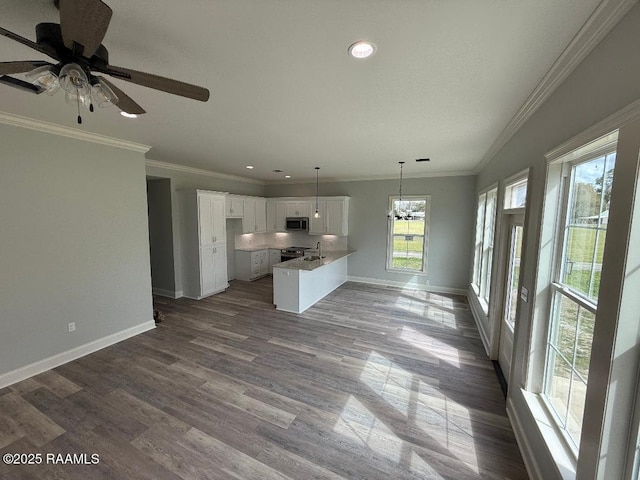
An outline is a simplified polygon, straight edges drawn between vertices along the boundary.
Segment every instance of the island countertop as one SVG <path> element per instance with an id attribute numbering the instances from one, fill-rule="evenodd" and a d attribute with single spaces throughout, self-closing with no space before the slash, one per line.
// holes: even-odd
<path id="1" fill-rule="evenodd" d="M 273 265 L 273 268 L 281 268 L 295 270 L 311 271 L 323 266 L 331 263 L 339 259 L 356 253 L 356 250 L 342 250 L 338 251 L 331 251 L 323 252 L 323 258 L 316 260 L 308 261 L 310 260 L 304 260 L 305 257 L 309 257 L 310 255 L 290 260 Z"/>

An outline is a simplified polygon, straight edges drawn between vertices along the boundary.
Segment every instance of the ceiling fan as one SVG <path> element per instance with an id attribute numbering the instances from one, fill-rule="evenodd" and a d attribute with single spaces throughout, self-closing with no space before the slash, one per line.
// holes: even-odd
<path id="1" fill-rule="evenodd" d="M 78 123 L 82 123 L 80 105 L 86 105 L 92 112 L 94 104 L 105 108 L 113 104 L 126 114 L 137 115 L 146 113 L 144 109 L 107 79 L 94 73 L 105 74 L 115 78 L 165 92 L 205 102 L 209 99 L 209 91 L 205 88 L 147 73 L 110 65 L 108 51 L 101 43 L 107 31 L 113 10 L 101 0 L 54 0 L 60 14 L 60 23 L 41 23 L 36 26 L 36 43 L 30 40 L 0 27 L 0 34 L 29 47 L 56 60 L 56 64 L 45 61 L 24 61 L 0 62 L 0 82 L 38 94 L 46 92 L 52 96 L 61 86 L 65 93 L 67 101 L 78 103 Z M 8 75 L 25 73 L 27 82 Z"/>

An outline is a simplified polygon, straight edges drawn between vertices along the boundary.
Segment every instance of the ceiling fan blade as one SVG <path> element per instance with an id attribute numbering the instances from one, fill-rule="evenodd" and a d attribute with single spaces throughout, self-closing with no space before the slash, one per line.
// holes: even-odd
<path id="1" fill-rule="evenodd" d="M 16 61 L 12 62 L 0 62 L 0 75 L 7 75 L 27 72 L 32 70 L 38 67 L 46 65 L 53 65 L 45 61 Z"/>
<path id="2" fill-rule="evenodd" d="M 119 109 L 125 112 L 130 114 L 134 114 L 138 115 L 147 113 L 146 111 L 127 95 L 125 93 L 103 77 L 96 77 L 102 82 L 104 82 L 115 94 L 118 98 L 116 105 Z"/>
<path id="3" fill-rule="evenodd" d="M 18 89 L 32 93 L 39 94 L 45 91 L 44 89 L 40 87 L 16 78 L 11 77 L 3 74 L 0 78 L 0 83 L 11 86 Z"/>
<path id="4" fill-rule="evenodd" d="M 101 44 L 107 31 L 112 14 L 112 9 L 100 0 L 59 0 L 60 23 L 64 45 L 71 50 L 87 58 L 93 55 Z"/>
<path id="5" fill-rule="evenodd" d="M 0 35 L 4 36 L 18 42 L 31 48 L 44 54 L 57 60 L 57 56 L 56 52 L 52 48 L 48 48 L 21 36 L 0 27 Z"/>
<path id="6" fill-rule="evenodd" d="M 208 89 L 168 78 L 115 66 L 106 66 L 108 67 L 95 69 L 103 73 L 133 83 L 154 89 L 181 96 L 205 102 L 209 99 L 210 94 Z"/>

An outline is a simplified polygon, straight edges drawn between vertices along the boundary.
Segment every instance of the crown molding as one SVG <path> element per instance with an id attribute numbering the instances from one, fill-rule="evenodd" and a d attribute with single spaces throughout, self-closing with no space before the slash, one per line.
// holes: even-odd
<path id="1" fill-rule="evenodd" d="M 0 123 L 38 131 L 64 137 L 115 147 L 142 153 L 148 152 L 152 147 L 149 146 L 119 139 L 68 127 L 30 118 L 20 116 L 4 112 L 0 112 Z"/>
<path id="2" fill-rule="evenodd" d="M 145 162 L 147 167 L 152 167 L 184 173 L 188 174 L 205 176 L 248 183 L 262 185 L 267 184 L 263 181 L 257 180 L 239 176 L 226 174 L 204 169 L 197 168 L 149 159 Z"/>
<path id="3" fill-rule="evenodd" d="M 398 180 L 399 176 L 395 175 L 369 176 L 347 177 L 330 177 L 319 180 L 319 183 L 341 183 L 348 182 L 369 181 L 392 180 Z M 466 170 L 462 171 L 441 171 L 407 175 L 403 173 L 403 179 L 439 177 L 462 176 L 473 176 L 477 175 L 475 171 Z M 279 185 L 300 184 L 315 183 L 316 181 L 315 177 L 304 178 L 292 180 L 276 180 L 263 182 L 267 185 Z"/>
<path id="4" fill-rule="evenodd" d="M 475 174 L 479 173 L 487 164 L 513 136 L 585 58 L 630 10 L 639 0 L 603 0 L 591 15 L 533 91 L 491 146 L 474 170 Z"/>
<path id="5" fill-rule="evenodd" d="M 233 175 L 220 173 L 214 171 L 165 162 L 149 159 L 147 159 L 145 163 L 147 167 L 152 167 L 195 175 L 199 175 L 261 185 L 280 185 L 299 184 L 316 183 L 315 177 L 303 178 L 292 180 L 274 180 L 264 181 Z M 381 176 L 341 177 L 332 177 L 320 179 L 318 183 L 333 183 L 363 181 L 390 180 L 398 180 L 398 175 L 385 175 Z M 436 172 L 408 175 L 403 175 L 403 179 L 412 178 L 442 177 L 453 176 L 472 176 L 477 174 L 475 172 L 466 170 L 453 172 Z"/>
<path id="6" fill-rule="evenodd" d="M 640 120 L 640 98 L 634 102 L 573 137 L 561 145 L 546 153 L 545 156 L 548 162 L 553 162 L 575 152 L 576 157 L 581 155 L 576 151 L 589 144 L 589 150 L 600 149 L 608 149 L 617 142 L 618 134 L 617 130 L 626 124 Z"/>

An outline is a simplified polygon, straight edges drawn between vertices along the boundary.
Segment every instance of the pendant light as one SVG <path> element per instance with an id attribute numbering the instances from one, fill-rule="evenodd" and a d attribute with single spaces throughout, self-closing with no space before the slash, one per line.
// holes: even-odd
<path id="1" fill-rule="evenodd" d="M 320 167 L 315 167 L 316 173 L 316 200 L 315 207 L 314 218 L 320 218 L 319 207 L 319 203 L 318 199 L 319 193 L 319 182 L 318 178 L 319 172 Z"/>
<path id="2" fill-rule="evenodd" d="M 402 201 L 402 190 L 403 170 L 403 166 L 405 162 L 401 161 L 397 163 L 401 164 L 400 165 L 399 191 L 399 196 L 398 205 L 400 205 Z M 396 209 L 392 207 L 392 209 L 387 211 L 387 217 L 390 219 L 395 217 L 397 213 Z"/>

